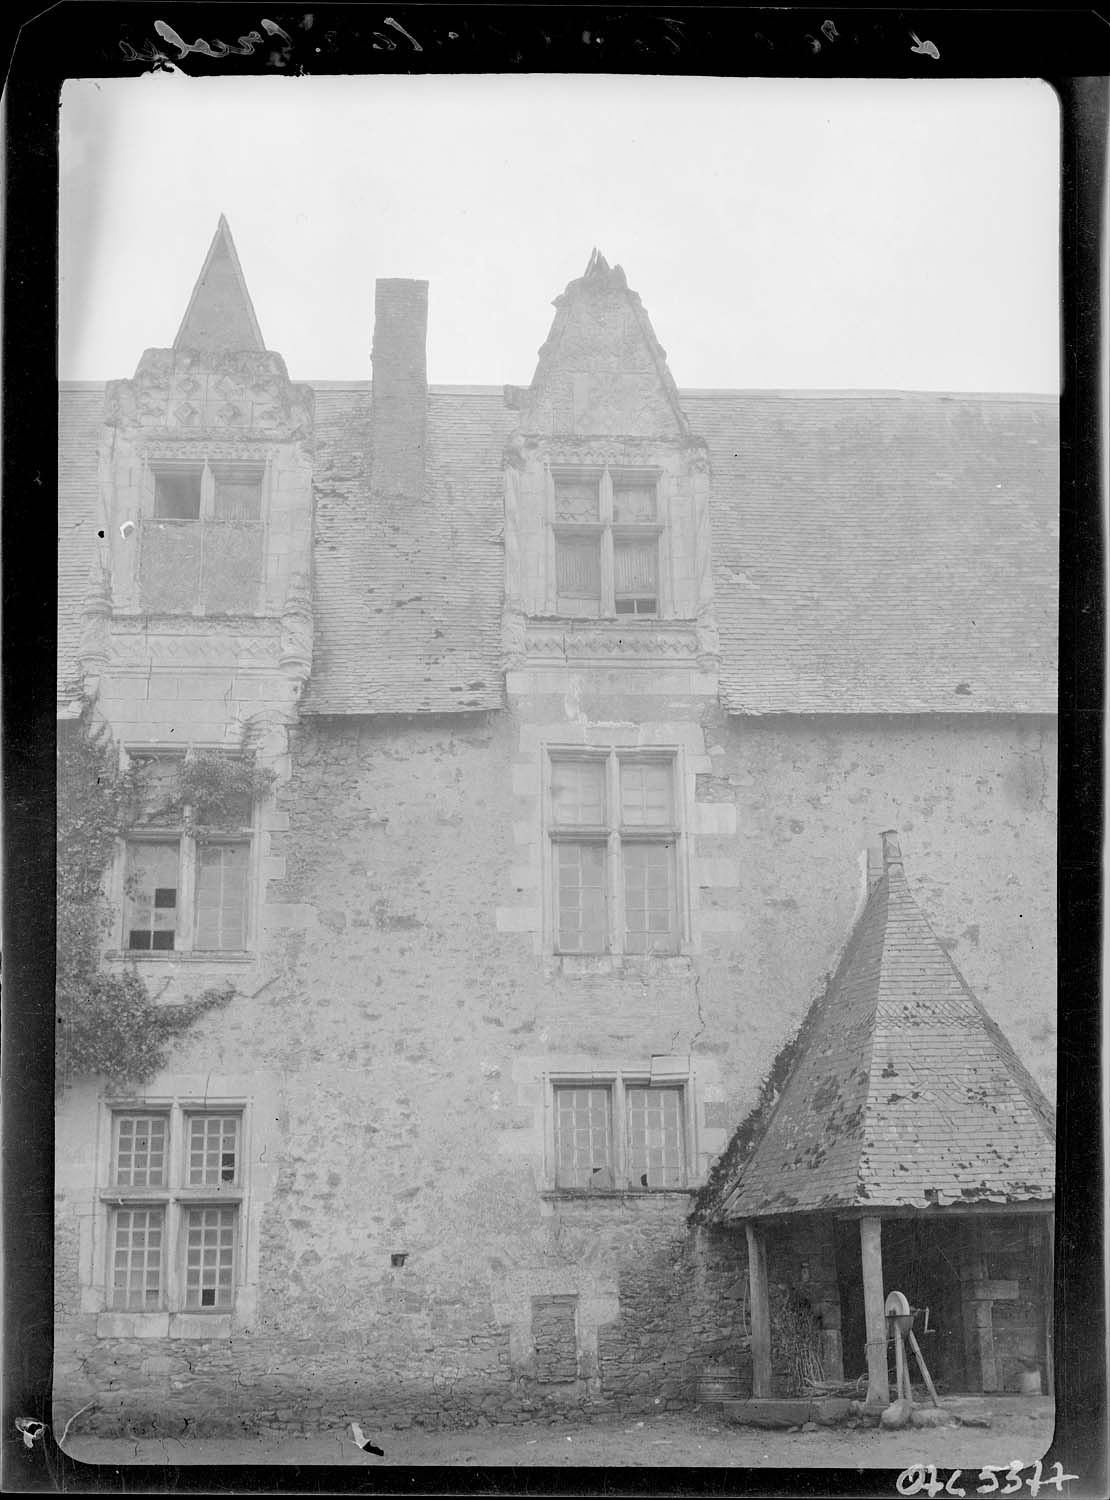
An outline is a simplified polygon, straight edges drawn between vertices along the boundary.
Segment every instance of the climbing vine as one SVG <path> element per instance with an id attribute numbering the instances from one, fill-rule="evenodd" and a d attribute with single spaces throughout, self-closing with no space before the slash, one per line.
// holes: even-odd
<path id="1" fill-rule="evenodd" d="M 205 1013 L 228 1002 L 236 992 L 230 984 L 209 988 L 189 1002 L 166 1005 L 153 1000 L 143 977 L 134 964 L 117 972 L 104 969 L 101 944 L 113 917 L 104 895 L 104 878 L 122 837 L 141 817 L 147 796 L 140 768 L 121 765 L 118 749 L 106 727 L 95 723 L 92 703 L 85 703 L 78 718 L 63 726 L 59 734 L 57 800 L 57 960 L 56 964 L 57 1082 L 61 1089 L 80 1078 L 100 1076 L 119 1084 L 141 1084 L 167 1065 L 171 1045 Z M 212 827 L 270 784 L 272 773 L 260 771 L 254 763 L 199 753 L 182 758 L 172 797 L 179 807 L 189 798 L 198 822 Z"/>

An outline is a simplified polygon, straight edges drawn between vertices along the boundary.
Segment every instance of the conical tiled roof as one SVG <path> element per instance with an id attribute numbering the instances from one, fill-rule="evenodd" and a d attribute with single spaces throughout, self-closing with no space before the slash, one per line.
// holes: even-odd
<path id="1" fill-rule="evenodd" d="M 218 226 L 173 345 L 175 350 L 226 351 L 263 351 L 265 346 L 246 285 L 226 218 L 221 213 Z"/>
<path id="2" fill-rule="evenodd" d="M 870 896 L 763 1135 L 722 1203 L 721 1218 L 742 1219 L 832 1208 L 872 1208 L 1050 1200 L 1053 1196 L 1055 1169 L 1054 1122 L 1050 1106 L 1004 1036 L 971 991 L 910 894 L 894 836 L 884 835 L 884 872 Z"/>

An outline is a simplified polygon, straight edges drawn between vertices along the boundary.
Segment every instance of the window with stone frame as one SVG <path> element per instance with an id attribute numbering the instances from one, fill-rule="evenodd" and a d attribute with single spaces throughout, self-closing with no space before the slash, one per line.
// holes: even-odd
<path id="1" fill-rule="evenodd" d="M 567 617 L 658 617 L 662 613 L 660 597 L 660 540 L 662 532 L 656 471 L 559 469 L 552 473 L 555 583 L 555 614 Z"/>
<path id="2" fill-rule="evenodd" d="M 686 1089 L 682 1083 L 657 1084 L 634 1074 L 622 1074 L 607 1079 L 554 1081 L 552 1091 L 556 1188 L 575 1191 L 645 1191 L 683 1188 L 687 1181 Z"/>
<path id="3" fill-rule="evenodd" d="M 190 1104 L 138 1105 L 112 1109 L 109 1178 L 101 1193 L 108 1233 L 108 1308 L 124 1312 L 230 1312 L 239 1280 L 241 1218 L 245 1184 L 243 1141 L 244 1110 L 240 1104 L 195 1110 Z"/>
<path id="4" fill-rule="evenodd" d="M 681 941 L 679 842 L 680 826 L 676 796 L 676 761 L 673 754 L 612 751 L 550 751 L 549 756 L 548 834 L 551 864 L 553 950 L 561 954 L 660 955 L 678 953 Z"/>
<path id="5" fill-rule="evenodd" d="M 262 575 L 266 465 L 260 461 L 232 461 L 203 456 L 196 460 L 154 459 L 143 467 L 143 499 L 138 541 L 140 599 L 144 612 L 165 614 L 201 612 L 218 614 L 251 612 L 256 608 Z"/>
<path id="6" fill-rule="evenodd" d="M 138 776 L 143 805 L 140 817 L 125 842 L 123 890 L 123 947 L 130 956 L 185 952 L 215 957 L 246 952 L 250 944 L 253 824 L 254 810 L 248 797 L 237 800 L 227 826 L 216 830 L 199 824 L 193 808 L 180 799 L 177 784 L 183 758 L 182 753 L 131 751 L 129 759 Z"/>

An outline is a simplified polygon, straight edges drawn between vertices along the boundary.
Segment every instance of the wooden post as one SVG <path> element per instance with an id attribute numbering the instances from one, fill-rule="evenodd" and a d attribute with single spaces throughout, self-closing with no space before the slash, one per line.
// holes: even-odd
<path id="1" fill-rule="evenodd" d="M 900 1330 L 895 1322 L 894 1335 L 896 1374 L 895 1383 L 896 1391 L 895 1400 L 911 1399 L 910 1392 L 908 1388 L 909 1383 L 902 1337 Z"/>
<path id="2" fill-rule="evenodd" d="M 753 1373 L 752 1382 L 752 1398 L 768 1398 L 772 1393 L 770 1314 L 765 1243 L 762 1230 L 750 1220 L 746 1225 L 750 1293 L 751 1347 Z"/>
<path id="3" fill-rule="evenodd" d="M 889 1386 L 887 1370 L 887 1343 L 881 1245 L 881 1219 L 869 1216 L 861 1219 L 860 1224 L 868 1383 L 866 1405 L 885 1407 L 889 1401 Z"/>

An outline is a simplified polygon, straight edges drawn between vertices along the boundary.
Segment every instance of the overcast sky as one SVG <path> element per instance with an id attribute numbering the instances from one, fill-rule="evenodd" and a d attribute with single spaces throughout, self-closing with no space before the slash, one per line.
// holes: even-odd
<path id="1" fill-rule="evenodd" d="M 1058 229 L 1059 123 L 1055 94 L 1039 81 L 820 81 L 552 76 L 195 79 L 157 72 L 133 79 L 69 82 L 62 96 L 60 377 L 97 381 L 130 376 L 144 348 L 170 346 L 222 211 L 228 218 L 266 343 L 284 356 L 294 379 L 368 379 L 374 278 L 415 277 L 430 281 L 429 380 L 442 384 L 528 384 L 552 317 L 551 300 L 582 270 L 595 243 L 641 295 L 680 387 L 926 389 L 1055 393 L 1059 379 Z"/>

